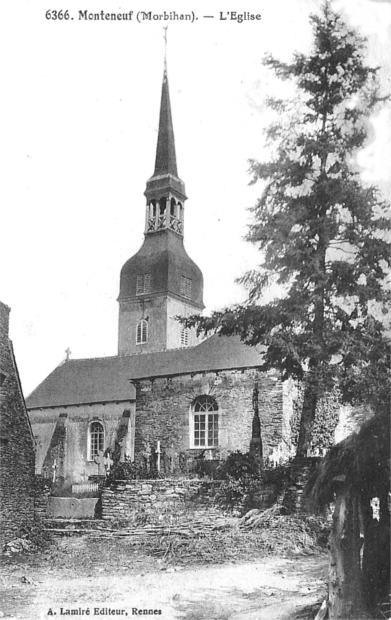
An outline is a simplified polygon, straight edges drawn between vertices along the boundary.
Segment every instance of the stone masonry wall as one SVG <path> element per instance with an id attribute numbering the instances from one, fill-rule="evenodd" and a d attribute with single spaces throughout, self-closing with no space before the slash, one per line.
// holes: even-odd
<path id="1" fill-rule="evenodd" d="M 201 451 L 191 447 L 192 424 L 191 419 L 191 407 L 195 397 L 206 394 L 213 396 L 218 403 L 219 423 L 218 449 L 213 451 L 213 458 L 218 459 L 225 458 L 228 453 L 236 451 L 248 452 L 250 446 L 253 412 L 252 400 L 255 380 L 259 387 L 259 407 L 264 457 L 268 456 L 281 441 L 290 441 L 287 436 L 289 424 L 284 421 L 283 390 L 281 382 L 273 375 L 258 373 L 254 368 L 241 371 L 234 370 L 147 380 L 141 380 L 137 382 L 135 453 L 141 455 L 147 443 L 155 447 L 160 440 L 162 451 L 169 449 L 175 453 L 178 462 L 184 459 L 191 462 Z"/>
<path id="2" fill-rule="evenodd" d="M 162 479 L 154 480 L 139 480 L 117 481 L 110 486 L 103 489 L 102 496 L 102 516 L 103 520 L 127 521 L 138 522 L 144 518 L 153 521 L 178 516 L 184 511 L 188 512 L 190 519 L 190 513 L 198 513 L 208 511 L 214 506 L 214 494 L 220 483 L 219 480 L 207 483 L 199 479 L 180 480 Z"/>
<path id="3" fill-rule="evenodd" d="M 22 531 L 32 523 L 34 516 L 34 463 L 35 457 L 33 437 L 25 406 L 11 341 L 9 339 L 9 308 L 4 304 L 0 302 L 0 366 L 1 378 L 0 401 L 0 552 L 5 543 L 19 536 Z"/>

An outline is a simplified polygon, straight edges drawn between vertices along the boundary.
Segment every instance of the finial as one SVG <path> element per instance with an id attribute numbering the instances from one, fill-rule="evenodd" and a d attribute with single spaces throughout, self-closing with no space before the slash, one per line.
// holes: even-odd
<path id="1" fill-rule="evenodd" d="M 165 48 L 164 61 L 164 70 L 166 74 L 167 68 L 167 35 L 168 25 L 167 25 L 163 27 L 164 33 Z"/>
<path id="2" fill-rule="evenodd" d="M 65 350 L 65 360 L 63 361 L 69 361 L 71 353 L 72 353 L 69 347 Z"/>

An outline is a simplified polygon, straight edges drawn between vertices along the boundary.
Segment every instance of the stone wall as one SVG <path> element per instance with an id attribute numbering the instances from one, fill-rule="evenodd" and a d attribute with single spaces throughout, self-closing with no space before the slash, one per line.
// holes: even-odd
<path id="1" fill-rule="evenodd" d="M 202 513 L 213 511 L 219 508 L 214 498 L 222 482 L 221 480 L 187 479 L 119 480 L 102 490 L 102 519 L 110 521 L 126 521 L 136 524 L 147 522 L 167 522 L 186 513 L 191 519 Z M 306 511 L 302 501 L 304 487 L 320 459 L 315 457 L 304 459 L 297 459 L 289 465 L 265 472 L 264 476 L 251 495 L 249 508 L 264 510 L 271 507 L 276 501 L 282 504 L 289 514 L 298 514 Z"/>
<path id="2" fill-rule="evenodd" d="M 321 458 L 319 457 L 308 457 L 306 458 L 296 458 L 288 465 L 276 467 L 275 469 L 268 470 L 263 473 L 263 477 L 252 493 L 250 502 L 251 508 L 256 508 L 260 510 L 265 510 L 271 507 L 276 502 L 280 503 L 286 510 L 290 514 L 295 514 L 306 513 L 307 509 L 303 498 L 303 494 L 305 487 Z"/>
<path id="3" fill-rule="evenodd" d="M 0 302 L 0 370 L 1 374 L 0 405 L 0 552 L 5 543 L 19 536 L 32 522 L 34 518 L 34 501 L 35 483 L 34 476 L 35 462 L 34 442 L 23 396 L 11 341 L 9 339 L 9 315 L 10 309 L 4 304 Z"/>
<path id="4" fill-rule="evenodd" d="M 320 457 L 309 457 L 305 458 L 296 458 L 291 464 L 289 468 L 289 474 L 287 488 L 284 499 L 284 506 L 288 511 L 290 513 L 303 513 L 307 512 L 307 508 L 303 499 L 303 492 L 310 478 L 321 459 Z"/>
<path id="5" fill-rule="evenodd" d="M 159 479 L 155 480 L 139 480 L 117 481 L 110 486 L 103 489 L 102 496 L 102 519 L 107 520 L 139 522 L 145 519 L 149 521 L 160 521 L 172 517 L 179 516 L 183 511 L 200 513 L 211 509 L 214 505 L 214 494 L 220 483 L 219 481 L 205 482 L 199 479 L 180 480 Z"/>
<path id="6" fill-rule="evenodd" d="M 35 477 L 35 486 L 34 490 L 35 494 L 35 502 L 34 507 L 36 516 L 41 519 L 47 516 L 47 510 L 49 499 L 50 493 L 51 495 L 52 486 L 51 482 L 47 479 L 41 476 L 37 475 Z"/>
<path id="7" fill-rule="evenodd" d="M 54 461 L 56 464 L 56 482 L 69 489 L 74 482 L 87 482 L 89 478 L 99 474 L 98 464 L 88 459 L 88 440 L 89 426 L 92 421 L 97 420 L 104 426 L 104 449 L 109 448 L 113 452 L 120 427 L 126 421 L 130 425 L 129 432 L 131 443 L 129 450 L 130 456 L 134 456 L 133 438 L 134 434 L 135 404 L 130 401 L 116 403 L 100 403 L 88 405 L 74 405 L 30 410 L 29 414 L 37 445 L 36 473 L 52 478 Z M 123 417 L 129 414 L 129 418 Z"/>
<path id="8" fill-rule="evenodd" d="M 175 454 L 177 463 L 184 460 L 191 464 L 192 460 L 199 455 L 200 449 L 191 448 L 192 429 L 191 414 L 191 406 L 197 396 L 206 395 L 214 396 L 218 404 L 219 424 L 218 448 L 213 450 L 213 459 L 224 459 L 228 453 L 236 451 L 248 452 L 250 446 L 253 412 L 252 398 L 255 381 L 259 384 L 259 408 L 264 456 L 268 456 L 280 442 L 289 442 L 289 425 L 285 419 L 288 414 L 283 405 L 283 385 L 273 374 L 262 374 L 253 369 L 235 370 L 204 373 L 138 381 L 136 385 L 136 419 L 135 454 L 141 454 L 147 443 L 156 446 L 159 440 L 163 451 L 168 449 Z"/>

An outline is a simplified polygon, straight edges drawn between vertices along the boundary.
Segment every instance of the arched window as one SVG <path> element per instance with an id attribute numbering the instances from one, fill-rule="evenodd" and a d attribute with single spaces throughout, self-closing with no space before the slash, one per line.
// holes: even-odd
<path id="1" fill-rule="evenodd" d="M 196 398 L 192 405 L 191 416 L 191 438 L 192 436 L 191 446 L 195 448 L 212 448 L 218 446 L 218 433 L 219 417 L 217 401 L 211 396 L 207 395 L 203 395 Z"/>
<path id="2" fill-rule="evenodd" d="M 147 343 L 148 339 L 148 323 L 146 319 L 142 319 L 138 322 L 136 330 L 136 344 L 143 344 Z"/>
<path id="3" fill-rule="evenodd" d="M 149 212 L 150 217 L 155 218 L 156 216 L 156 200 L 152 200 L 149 204 L 150 210 L 150 214 Z"/>
<path id="4" fill-rule="evenodd" d="M 95 457 L 99 456 L 99 453 L 104 451 L 104 428 L 101 422 L 95 421 L 90 424 L 89 428 L 88 447 L 88 458 L 91 462 Z"/>
<path id="5" fill-rule="evenodd" d="M 161 214 L 165 213 L 167 202 L 167 198 L 165 197 L 161 197 L 159 201 L 160 209 L 160 214 Z"/>

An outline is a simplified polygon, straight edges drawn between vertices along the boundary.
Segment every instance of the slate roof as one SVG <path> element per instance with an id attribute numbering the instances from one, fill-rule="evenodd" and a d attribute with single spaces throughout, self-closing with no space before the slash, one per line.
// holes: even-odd
<path id="1" fill-rule="evenodd" d="M 100 358 L 68 360 L 54 370 L 26 399 L 27 408 L 30 409 L 91 403 L 128 401 L 135 399 L 135 388 L 130 381 L 145 378 L 153 378 L 222 370 L 250 368 L 260 366 L 262 362 L 262 349 L 244 345 L 238 337 L 221 337 L 214 335 L 195 347 L 169 350 L 160 352 Z"/>

